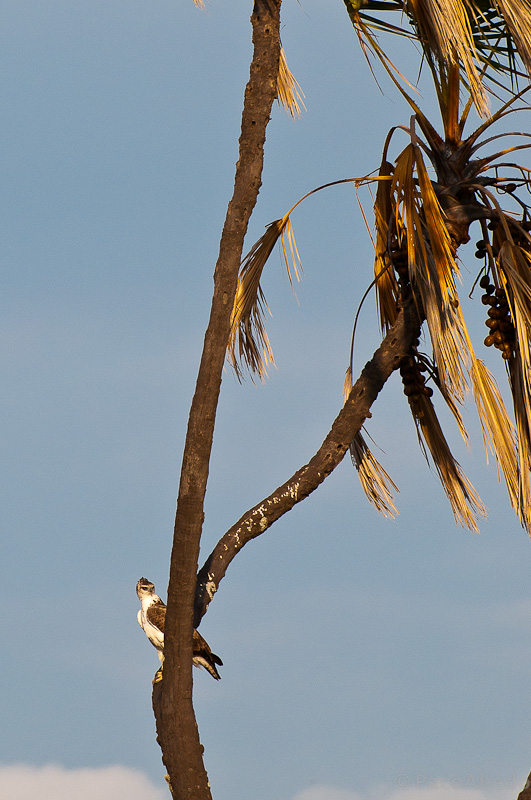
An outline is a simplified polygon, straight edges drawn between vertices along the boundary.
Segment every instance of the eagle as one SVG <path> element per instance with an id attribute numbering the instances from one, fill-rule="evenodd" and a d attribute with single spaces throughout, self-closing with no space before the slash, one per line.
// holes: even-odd
<path id="1" fill-rule="evenodd" d="M 162 668 L 164 660 L 164 632 L 166 609 L 166 605 L 156 593 L 154 584 L 143 577 L 137 582 L 136 589 L 141 605 L 137 615 L 138 622 L 157 651 L 161 662 L 161 667 L 157 673 L 154 682 L 162 680 Z M 198 667 L 202 667 L 208 671 L 215 680 L 221 679 L 216 666 L 222 666 L 222 660 L 212 652 L 208 644 L 198 631 L 194 629 L 193 634 L 193 664 Z"/>

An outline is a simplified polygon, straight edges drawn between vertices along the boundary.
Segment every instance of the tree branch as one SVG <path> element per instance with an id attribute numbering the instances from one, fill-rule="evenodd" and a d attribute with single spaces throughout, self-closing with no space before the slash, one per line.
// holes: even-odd
<path id="1" fill-rule="evenodd" d="M 201 569 L 197 578 L 194 625 L 198 626 L 231 561 L 246 543 L 263 533 L 277 520 L 316 489 L 342 460 L 354 437 L 360 430 L 365 420 L 371 416 L 370 408 L 387 380 L 409 350 L 419 331 L 420 320 L 413 300 L 404 308 L 354 385 L 345 404 L 339 413 L 321 446 L 311 460 L 268 497 L 248 511 L 221 538 Z"/>
<path id="2" fill-rule="evenodd" d="M 195 392 L 191 407 L 183 456 L 171 559 L 165 634 L 164 678 L 161 690 L 157 685 L 153 697 L 158 737 L 173 797 L 182 800 L 207 800 L 211 798 L 192 702 L 192 637 L 193 609 L 204 502 L 217 406 L 239 268 L 247 226 L 260 189 L 266 129 L 277 90 L 280 49 L 279 23 L 281 0 L 255 0 L 252 18 L 254 52 L 245 96 L 233 195 L 227 210 L 214 277 L 214 287 L 209 324 L 206 332 Z"/>

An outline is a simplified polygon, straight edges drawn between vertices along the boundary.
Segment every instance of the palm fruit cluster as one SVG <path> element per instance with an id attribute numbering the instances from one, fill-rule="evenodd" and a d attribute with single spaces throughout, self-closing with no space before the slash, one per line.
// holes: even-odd
<path id="1" fill-rule="evenodd" d="M 424 357 L 418 353 L 419 339 L 415 338 L 408 354 L 401 360 L 399 369 L 403 386 L 403 390 L 416 417 L 422 418 L 421 401 L 422 396 L 430 397 L 433 395 L 433 389 L 426 385 L 426 378 L 425 373 L 429 372 L 429 368 Z M 400 291 L 403 295 L 410 284 L 410 279 L 408 265 L 408 254 L 407 247 L 397 247 L 395 239 L 392 251 L 392 262 L 397 278 Z"/>
<path id="2" fill-rule="evenodd" d="M 415 339 L 409 353 L 401 361 L 399 369 L 403 386 L 403 390 L 416 416 L 421 416 L 420 404 L 422 396 L 431 397 L 433 394 L 433 389 L 426 385 L 426 379 L 425 374 L 428 370 L 428 366 L 418 352 L 419 338 Z"/>
<path id="3" fill-rule="evenodd" d="M 511 358 L 514 352 L 516 337 L 515 328 L 512 321 L 510 311 L 505 292 L 503 288 L 497 288 L 491 283 L 488 275 L 484 275 L 480 281 L 480 286 L 485 292 L 482 296 L 482 304 L 489 306 L 485 323 L 490 332 L 485 339 L 484 344 L 488 347 L 493 346 L 501 351 L 503 358 L 507 360 Z"/>
<path id="4" fill-rule="evenodd" d="M 531 220 L 524 215 L 518 222 L 506 217 L 506 221 L 512 239 L 515 245 L 521 247 L 529 252 L 530 248 L 530 243 L 525 233 L 529 234 L 531 231 Z M 506 236 L 506 232 L 499 220 L 491 220 L 487 226 L 490 231 L 493 231 L 492 240 L 492 252 L 495 257 L 498 255 L 499 249 Z M 486 243 L 483 239 L 476 243 L 477 250 L 475 254 L 477 258 L 483 258 L 486 254 Z"/>

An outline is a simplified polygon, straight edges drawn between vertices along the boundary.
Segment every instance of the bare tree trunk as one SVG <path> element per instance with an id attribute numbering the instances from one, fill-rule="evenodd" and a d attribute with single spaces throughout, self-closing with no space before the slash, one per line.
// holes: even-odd
<path id="1" fill-rule="evenodd" d="M 182 465 L 171 559 L 165 634 L 164 680 L 154 689 L 153 702 L 162 757 L 168 773 L 172 796 L 178 800 L 210 800 L 211 796 L 192 701 L 192 649 L 193 611 L 200 540 L 204 515 L 203 508 L 217 406 L 239 268 L 247 226 L 260 189 L 266 128 L 276 94 L 280 49 L 279 23 L 281 0 L 255 0 L 252 18 L 254 52 L 244 99 L 239 157 L 237 162 L 233 195 L 228 207 L 214 277 L 214 290 L 209 323 L 206 333 L 195 393 L 191 407 Z"/>

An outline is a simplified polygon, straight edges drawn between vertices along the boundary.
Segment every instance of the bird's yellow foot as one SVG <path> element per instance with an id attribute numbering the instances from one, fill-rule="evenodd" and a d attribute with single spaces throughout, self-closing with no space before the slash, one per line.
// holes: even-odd
<path id="1" fill-rule="evenodd" d="M 162 681 L 163 677 L 162 667 L 157 670 L 153 680 L 153 685 Z"/>

